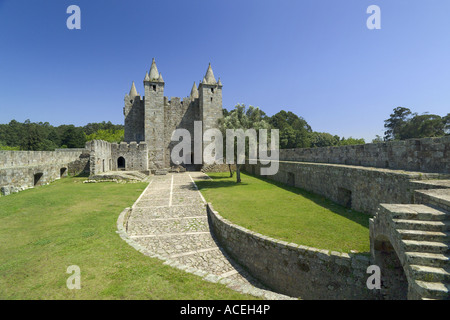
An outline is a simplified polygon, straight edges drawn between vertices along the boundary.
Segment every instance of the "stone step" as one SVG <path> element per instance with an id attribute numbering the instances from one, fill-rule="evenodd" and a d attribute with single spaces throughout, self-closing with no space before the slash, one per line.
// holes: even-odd
<path id="1" fill-rule="evenodd" d="M 434 267 L 441 267 L 445 268 L 449 266 L 450 258 L 448 254 L 431 253 L 417 252 L 405 252 L 406 262 L 411 265 L 418 265 Z"/>
<path id="2" fill-rule="evenodd" d="M 438 268 L 426 266 L 416 265 L 411 265 L 409 266 L 411 274 L 413 275 L 414 279 L 419 280 L 433 282 L 444 282 L 446 283 L 450 282 L 450 273 L 444 269 L 442 268 Z"/>
<path id="3" fill-rule="evenodd" d="M 450 287 L 448 284 L 444 284 L 440 282 L 428 282 L 419 280 L 415 280 L 412 285 L 413 289 L 421 296 L 425 298 L 429 298 L 450 299 Z"/>
<path id="4" fill-rule="evenodd" d="M 426 205 L 420 204 L 382 204 L 381 206 L 385 211 L 389 212 L 392 218 L 395 219 L 409 220 L 410 219 L 414 220 L 433 221 L 440 221 L 445 220 L 450 218 L 450 216 L 447 212 L 435 209 Z"/>
<path id="5" fill-rule="evenodd" d="M 414 194 L 416 204 L 417 203 L 424 204 L 432 206 L 450 212 L 450 189 L 432 189 L 430 190 L 416 190 Z"/>
<path id="6" fill-rule="evenodd" d="M 405 240 L 428 241 L 434 241 L 447 243 L 449 241 L 450 237 L 450 232 L 435 232 L 416 230 L 412 230 L 396 229 L 399 234 L 401 239 Z"/>
<path id="7" fill-rule="evenodd" d="M 416 252 L 439 253 L 445 253 L 449 252 L 449 246 L 446 244 L 439 242 L 422 241 L 410 240 L 401 240 L 402 243 L 405 251 L 408 252 Z"/>
<path id="8" fill-rule="evenodd" d="M 450 231 L 450 221 L 431 221 L 413 220 L 397 219 L 393 219 L 394 224 L 396 229 L 419 230 L 424 231 L 441 232 Z"/>

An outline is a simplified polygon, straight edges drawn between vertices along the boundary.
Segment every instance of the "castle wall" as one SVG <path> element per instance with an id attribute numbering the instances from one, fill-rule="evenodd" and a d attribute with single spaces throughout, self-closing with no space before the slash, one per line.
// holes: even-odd
<path id="1" fill-rule="evenodd" d="M 141 100 L 140 96 L 133 98 L 127 95 L 126 94 L 124 101 L 125 101 L 124 114 L 125 118 L 124 122 L 125 132 L 124 141 L 129 143 L 133 141 L 140 142 L 145 140 L 144 122 L 145 116 L 145 104 L 144 100 Z"/>
<path id="2" fill-rule="evenodd" d="M 280 160 L 305 162 L 326 163 L 357 165 L 372 167 L 423 172 L 450 173 L 450 136 L 446 136 L 439 138 L 411 139 L 404 141 L 398 141 L 370 144 L 335 147 L 296 149 L 286 149 L 280 150 Z"/>
<path id="3" fill-rule="evenodd" d="M 47 184 L 68 175 L 76 175 L 89 172 L 89 154 L 87 150 L 83 149 L 58 149 L 54 151 L 0 151 L 0 195 L 6 195 L 17 192 L 40 185 Z"/>
<path id="4" fill-rule="evenodd" d="M 111 154 L 113 161 L 113 165 L 112 170 L 114 171 L 119 170 L 118 165 L 118 161 L 119 157 L 123 157 L 125 161 L 125 170 L 130 171 L 135 171 L 148 172 L 148 152 L 147 145 L 144 141 L 139 144 L 135 142 L 128 143 L 123 142 L 119 144 L 111 144 Z"/>
<path id="5" fill-rule="evenodd" d="M 101 140 L 93 140 L 86 143 L 86 147 L 90 152 L 90 175 L 94 175 L 105 172 L 113 170 L 113 159 L 111 151 L 111 143 Z"/>
<path id="6" fill-rule="evenodd" d="M 193 153 L 194 129 L 194 121 L 200 121 L 198 99 L 192 99 L 191 97 L 187 97 L 182 100 L 177 97 L 172 97 L 170 101 L 166 96 L 165 98 L 165 107 L 164 122 L 165 126 L 164 143 L 166 147 L 165 152 L 165 167 L 167 168 L 176 165 L 171 162 L 171 152 L 173 147 L 179 143 L 177 142 L 172 142 L 171 138 L 174 130 L 179 129 L 185 129 L 189 131 L 191 135 L 191 141 L 192 151 Z M 185 155 L 186 157 L 190 157 L 190 155 Z"/>
<path id="7" fill-rule="evenodd" d="M 349 254 L 317 249 L 274 239 L 233 224 L 222 217 L 208 203 L 207 210 L 209 219 L 214 234 L 224 249 L 238 262 L 242 265 L 255 277 L 270 288 L 287 295 L 304 299 L 337 299 L 341 300 L 352 299 L 378 299 L 376 290 L 369 290 L 366 285 L 367 275 L 367 269 L 370 264 L 369 258 L 362 255 Z"/>
<path id="8" fill-rule="evenodd" d="M 279 169 L 277 174 L 265 177 L 282 183 L 300 188 L 323 196 L 335 202 L 353 209 L 370 215 L 374 215 L 380 203 L 413 203 L 413 191 L 421 187 L 409 181 L 414 180 L 420 180 L 449 178 L 450 175 L 431 173 L 409 172 L 388 169 L 372 168 L 357 166 L 286 161 L 279 161 Z M 248 164 L 244 166 L 246 171 L 256 175 L 260 175 L 261 164 L 253 165 Z"/>

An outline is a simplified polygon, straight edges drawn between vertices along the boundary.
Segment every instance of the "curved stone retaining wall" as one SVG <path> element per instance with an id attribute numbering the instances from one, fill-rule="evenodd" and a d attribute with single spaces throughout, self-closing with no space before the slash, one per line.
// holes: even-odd
<path id="1" fill-rule="evenodd" d="M 318 249 L 277 240 L 251 231 L 233 224 L 222 217 L 208 203 L 207 208 L 208 215 L 213 232 L 223 248 L 255 277 L 263 283 L 276 291 L 290 296 L 299 297 L 303 299 L 378 299 L 377 292 L 367 289 L 366 282 L 369 276 L 366 272 L 370 264 L 369 258 L 363 255 L 356 255 Z"/>

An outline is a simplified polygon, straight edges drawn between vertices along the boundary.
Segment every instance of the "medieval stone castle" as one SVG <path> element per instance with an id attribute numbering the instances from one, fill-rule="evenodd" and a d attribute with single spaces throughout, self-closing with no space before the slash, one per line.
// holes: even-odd
<path id="1" fill-rule="evenodd" d="M 203 121 L 203 131 L 217 126 L 218 119 L 223 116 L 222 107 L 222 85 L 220 79 L 216 81 L 210 64 L 205 75 L 198 88 L 194 82 L 190 95 L 182 99 L 177 97 L 168 98 L 164 96 L 165 83 L 161 73 L 159 73 L 154 58 L 150 70 L 145 76 L 144 83 L 145 96 L 141 97 L 137 92 L 134 82 L 129 93 L 125 97 L 124 115 L 125 119 L 125 142 L 129 144 L 139 144 L 142 149 L 141 156 L 149 161 L 145 163 L 136 159 L 135 148 L 130 149 L 127 155 L 124 148 L 117 156 L 118 166 L 129 169 L 135 169 L 142 171 L 169 168 L 174 165 L 171 161 L 170 153 L 174 143 L 171 139 L 174 130 L 180 128 L 188 130 L 193 140 L 194 132 L 194 121 Z M 193 154 L 185 155 L 186 159 L 185 163 L 193 163 Z M 135 160 L 133 164 L 126 164 L 126 159 Z M 139 167 L 135 166 L 135 162 L 139 162 Z M 147 152 L 142 147 L 147 145 Z"/>
<path id="2" fill-rule="evenodd" d="M 314 248 L 273 239 L 231 224 L 216 213 L 210 204 L 205 205 L 213 234 L 225 250 L 253 276 L 278 292 L 291 296 L 314 299 L 450 299 L 450 136 L 335 147 L 280 150 L 279 171 L 274 175 L 266 178 L 320 195 L 341 205 L 368 214 L 370 238 L 370 257 L 356 253 L 349 254 Z M 89 141 L 84 148 L 49 151 L 0 151 L 0 196 L 8 195 L 71 175 L 90 175 L 90 181 L 102 176 L 129 175 L 145 180 L 152 174 L 167 173 L 167 169 L 178 165 L 171 162 L 170 155 L 175 142 L 171 141 L 173 130 L 180 128 L 188 130 L 193 138 L 195 121 L 202 121 L 202 131 L 215 127 L 222 116 L 222 83 L 216 80 L 210 65 L 198 88 L 194 82 L 189 98 L 164 98 L 164 81 L 153 60 L 150 70 L 144 77 L 145 96 L 140 97 L 133 82 L 130 93 L 125 96 L 125 141 L 119 144 L 99 140 Z M 380 290 L 367 289 L 368 267 L 380 266 L 382 286 Z M 245 170 L 257 176 L 263 176 L 260 164 L 245 164 Z M 186 163 L 191 161 L 195 154 L 186 154 Z"/>

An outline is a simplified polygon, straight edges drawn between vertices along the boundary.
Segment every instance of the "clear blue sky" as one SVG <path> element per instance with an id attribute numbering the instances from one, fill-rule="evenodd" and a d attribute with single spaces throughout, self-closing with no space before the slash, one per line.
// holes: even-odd
<path id="1" fill-rule="evenodd" d="M 165 96 L 188 96 L 194 81 L 202 79 L 210 61 L 216 77 L 220 76 L 223 83 L 223 106 L 230 110 L 236 103 L 258 106 L 270 116 L 283 109 L 304 117 L 314 130 L 345 136 L 364 137 L 369 143 L 377 134 L 383 135 L 383 122 L 397 105 L 407 107 L 418 113 L 429 112 L 445 116 L 450 110 L 450 0 L 389 0 L 292 0 L 264 1 L 260 0 L 122 1 L 104 0 L 86 1 L 44 0 L 40 1 L 0 0 L 0 123 L 8 123 L 11 119 L 49 122 L 54 125 L 65 124 L 85 125 L 89 122 L 110 121 L 123 124 L 123 99 L 134 80 L 139 93 L 143 94 L 143 80 L 154 56 L 166 83 Z M 66 29 L 67 6 L 75 4 L 81 7 L 81 30 Z M 367 7 L 373 3 L 381 8 L 381 30 L 367 30 Z"/>

